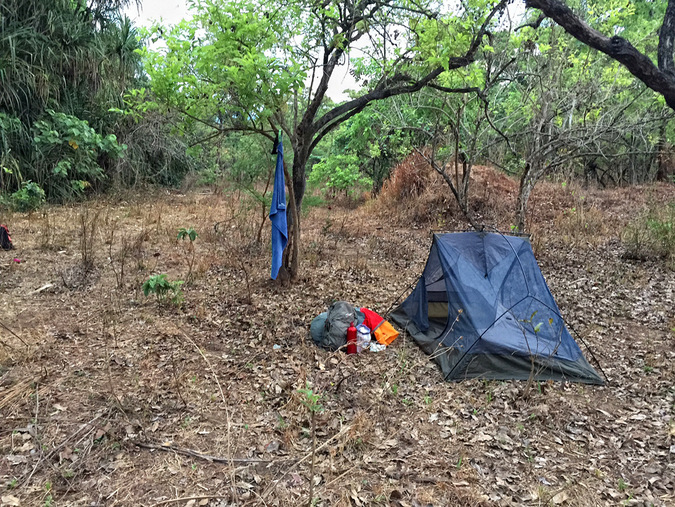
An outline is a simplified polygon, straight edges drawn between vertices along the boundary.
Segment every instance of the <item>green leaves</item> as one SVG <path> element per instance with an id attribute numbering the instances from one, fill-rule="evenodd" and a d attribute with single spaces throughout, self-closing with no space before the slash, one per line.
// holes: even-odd
<path id="1" fill-rule="evenodd" d="M 183 294 L 180 288 L 184 282 L 180 280 L 172 281 L 168 280 L 166 274 L 159 274 L 152 276 L 142 284 L 142 289 L 144 294 L 147 298 L 150 294 L 154 294 L 159 302 L 163 303 L 167 301 L 171 292 L 172 295 L 170 301 L 176 305 L 181 305 L 183 298 Z"/>
<path id="2" fill-rule="evenodd" d="M 198 233 L 194 230 L 195 229 L 191 227 L 187 229 L 185 228 L 180 228 L 178 231 L 177 238 L 178 240 L 182 239 L 183 240 L 187 238 L 191 241 L 189 242 L 194 242 L 198 235 Z"/>
<path id="3" fill-rule="evenodd" d="M 196 4 L 195 16 L 170 29 L 156 25 L 151 33 L 163 40 L 168 49 L 162 52 L 145 49 L 143 53 L 147 71 L 152 80 L 153 90 L 166 105 L 178 107 L 193 116 L 207 118 L 217 114 L 220 122 L 264 121 L 284 103 L 292 91 L 303 87 L 305 75 L 303 68 L 295 59 L 289 45 L 289 34 L 283 16 L 285 8 L 280 6 L 273 14 L 268 7 L 253 2 L 235 3 L 222 0 L 205 0 Z"/>
<path id="4" fill-rule="evenodd" d="M 308 383 L 304 389 L 298 389 L 297 391 L 301 396 L 301 402 L 309 411 L 313 413 L 317 413 L 323 411 L 324 407 L 320 403 L 322 395 L 313 391 Z"/>
<path id="5" fill-rule="evenodd" d="M 94 131 L 87 122 L 74 116 L 49 109 L 45 118 L 35 122 L 34 128 L 33 145 L 40 163 L 49 168 L 51 173 L 58 178 L 49 181 L 51 192 L 60 194 L 62 198 L 80 194 L 94 182 L 105 178 L 103 170 L 99 163 L 99 156 L 104 153 L 113 160 L 122 157 L 126 146 L 118 144 L 115 134 L 103 136 Z"/>
<path id="6" fill-rule="evenodd" d="M 56 201 L 73 197 L 104 177 L 102 164 L 121 157 L 125 149 L 109 133 L 123 134 L 117 116 L 110 115 L 108 109 L 120 108 L 120 98 L 128 86 L 143 78 L 136 50 L 142 43 L 132 23 L 119 11 L 126 2 L 83 2 L 67 0 L 3 0 L 0 33 L 0 120 L 0 167 L 10 169 L 15 177 L 0 179 L 0 192 L 20 191 L 24 180 L 30 179 L 45 190 L 47 198 Z M 140 169 L 134 166 L 134 174 L 138 175 Z M 2 120 L 5 113 L 11 121 Z"/>
<path id="7" fill-rule="evenodd" d="M 39 208 L 45 202 L 45 192 L 39 185 L 29 180 L 23 183 L 20 189 L 11 195 L 11 202 L 15 209 L 22 212 L 33 211 Z"/>

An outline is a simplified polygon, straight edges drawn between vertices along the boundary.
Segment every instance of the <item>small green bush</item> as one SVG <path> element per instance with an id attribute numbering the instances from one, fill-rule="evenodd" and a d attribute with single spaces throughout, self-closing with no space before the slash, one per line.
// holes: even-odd
<path id="1" fill-rule="evenodd" d="M 142 289 L 144 294 L 147 298 L 150 294 L 154 294 L 159 303 L 164 303 L 169 300 L 175 305 L 179 306 L 183 300 L 183 293 L 180 287 L 184 282 L 181 280 L 172 281 L 168 280 L 166 274 L 160 274 L 152 276 L 142 284 Z M 170 293 L 173 295 L 169 298 Z"/>
<path id="2" fill-rule="evenodd" d="M 29 180 L 23 183 L 20 189 L 12 194 L 10 200 L 12 206 L 18 211 L 23 212 L 37 210 L 45 201 L 45 192 L 39 185 Z"/>
<path id="3" fill-rule="evenodd" d="M 191 241 L 189 242 L 194 242 L 197 237 L 198 237 L 198 233 L 192 227 L 188 228 L 187 229 L 183 227 L 178 230 L 177 238 L 178 240 L 182 239 L 183 240 L 187 238 Z"/>
<path id="4" fill-rule="evenodd" d="M 317 163 L 313 166 L 308 179 L 308 183 L 315 188 L 321 188 L 327 196 L 334 196 L 342 193 L 347 196 L 353 197 L 359 195 L 366 190 L 372 188 L 373 183 L 372 179 L 362 173 L 360 169 L 359 159 L 353 155 L 344 155 L 340 156 L 334 156 Z"/>
<path id="5" fill-rule="evenodd" d="M 316 207 L 321 207 L 325 205 L 326 201 L 322 197 L 315 195 L 308 194 L 304 196 L 302 203 L 302 211 L 303 215 L 307 214 L 311 208 Z"/>

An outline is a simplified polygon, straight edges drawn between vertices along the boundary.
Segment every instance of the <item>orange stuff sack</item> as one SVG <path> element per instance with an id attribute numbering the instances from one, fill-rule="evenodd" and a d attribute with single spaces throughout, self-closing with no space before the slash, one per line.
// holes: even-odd
<path id="1" fill-rule="evenodd" d="M 385 320 L 375 329 L 373 333 L 375 337 L 378 342 L 384 345 L 389 345 L 399 336 L 399 332 L 395 330 L 389 322 Z"/>
<path id="2" fill-rule="evenodd" d="M 384 320 L 379 314 L 367 308 L 363 307 L 362 306 L 361 311 L 365 316 L 364 324 L 371 329 L 372 334 L 379 343 L 387 346 L 397 338 L 399 334 L 388 321 Z"/>

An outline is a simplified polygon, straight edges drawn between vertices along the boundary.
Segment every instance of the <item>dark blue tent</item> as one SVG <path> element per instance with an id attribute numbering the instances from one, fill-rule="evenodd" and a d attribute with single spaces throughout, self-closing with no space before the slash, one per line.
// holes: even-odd
<path id="1" fill-rule="evenodd" d="M 603 385 L 603 380 L 585 359 L 579 347 L 569 332 L 535 259 L 531 246 L 527 238 L 484 232 L 464 232 L 459 233 L 435 234 L 426 267 L 415 288 L 408 298 L 390 314 L 390 319 L 407 330 L 421 348 L 439 364 L 446 380 L 460 380 L 468 378 L 503 379 L 528 379 L 531 375 L 537 380 L 555 379 Z"/>

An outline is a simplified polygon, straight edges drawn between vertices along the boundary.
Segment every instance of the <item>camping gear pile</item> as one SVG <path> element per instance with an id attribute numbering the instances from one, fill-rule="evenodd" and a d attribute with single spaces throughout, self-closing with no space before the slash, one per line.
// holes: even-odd
<path id="1" fill-rule="evenodd" d="M 360 353 L 368 350 L 375 352 L 383 350 L 397 338 L 399 334 L 390 323 L 375 312 L 367 308 L 356 308 L 346 301 L 339 301 L 332 304 L 328 310 L 318 315 L 312 322 L 310 326 L 310 335 L 315 344 L 325 349 L 333 351 L 345 348 L 348 353 Z"/>
<path id="2" fill-rule="evenodd" d="M 471 378 L 506 380 L 510 379 L 561 380 L 603 385 L 603 380 L 585 358 L 580 348 L 568 330 L 537 263 L 528 238 L 480 231 L 472 232 L 435 234 L 425 268 L 410 296 L 390 314 L 391 320 L 409 333 L 424 352 L 438 364 L 445 379 L 455 381 Z"/>

